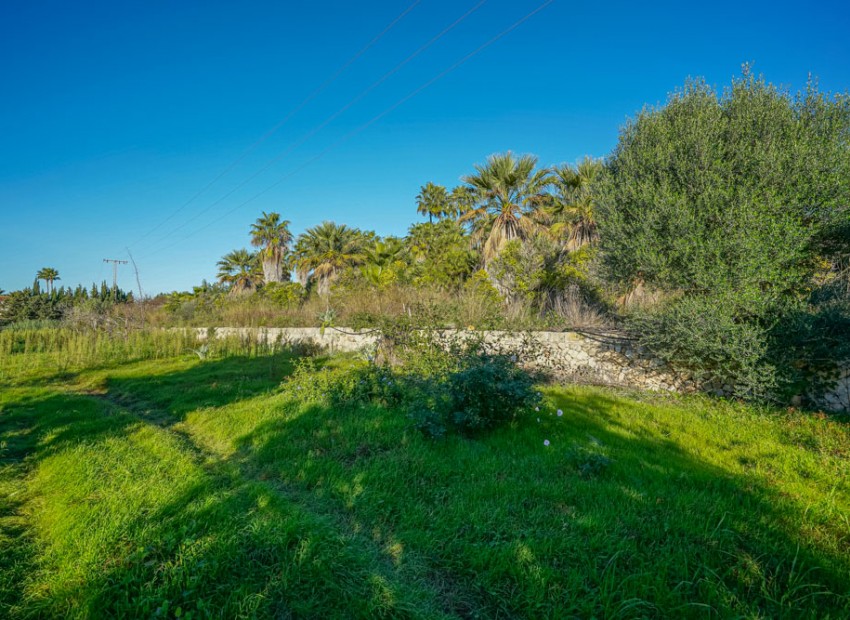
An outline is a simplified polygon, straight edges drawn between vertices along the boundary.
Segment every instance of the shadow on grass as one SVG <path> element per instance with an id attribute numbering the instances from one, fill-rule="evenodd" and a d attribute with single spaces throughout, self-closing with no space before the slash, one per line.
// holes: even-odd
<path id="1" fill-rule="evenodd" d="M 527 416 L 517 426 L 475 441 L 453 438 L 438 442 L 424 439 L 400 412 L 373 407 L 334 409 L 318 405 L 265 414 L 249 433 L 234 439 L 237 454 L 220 462 L 221 477 L 211 474 L 176 499 L 127 525 L 127 548 L 116 549 L 101 574 L 68 590 L 52 592 L 44 608 L 56 611 L 72 599 L 91 614 L 146 615 L 191 611 L 197 615 L 366 617 L 387 616 L 517 617 L 727 617 L 732 616 L 847 617 L 850 559 L 835 548 L 815 542 L 823 532 L 806 532 L 806 515 L 776 489 L 702 461 L 669 439 L 626 429 L 613 410 L 639 406 L 624 399 L 586 393 L 562 402 L 564 418 Z M 111 399 L 162 411 L 164 425 L 184 421 L 190 411 L 233 404 L 273 390 L 291 368 L 291 357 L 220 359 L 162 375 L 112 377 L 106 382 Z M 40 451 L 123 432 L 128 415 L 112 422 L 57 416 L 70 399 L 65 395 L 21 402 L 16 415 L 31 415 L 33 409 L 50 412 L 29 430 L 47 443 L 35 442 L 24 450 L 40 459 Z"/>
<path id="2" fill-rule="evenodd" d="M 27 525 L 26 516 L 27 505 L 26 480 L 31 469 L 49 455 L 84 442 L 97 442 L 124 435 L 130 426 L 140 426 L 139 421 L 127 415 L 113 415 L 109 406 L 85 396 L 51 393 L 43 389 L 26 389 L 0 406 L 0 575 L 0 616 L 8 617 L 23 604 L 24 583 L 39 567 L 37 546 Z"/>
<path id="3" fill-rule="evenodd" d="M 143 374 L 136 376 L 107 376 L 105 387 L 109 399 L 118 404 L 130 408 L 134 413 L 143 414 L 147 411 L 160 417 L 160 422 L 167 425 L 182 421 L 189 412 L 204 408 L 221 407 L 272 391 L 278 387 L 283 379 L 292 371 L 295 357 L 290 352 L 264 356 L 236 356 L 223 359 L 203 361 L 183 370 L 159 374 Z"/>
<path id="4" fill-rule="evenodd" d="M 353 410 L 309 409 L 293 419 L 268 421 L 240 440 L 242 460 L 252 463 L 261 476 L 301 489 L 325 511 L 336 512 L 350 528 L 371 532 L 376 544 L 404 549 L 409 557 L 426 567 L 426 581 L 451 585 L 444 594 L 443 610 L 458 616 L 475 609 L 487 616 L 538 614 L 548 616 L 698 615 L 847 616 L 850 558 L 834 546 L 817 544 L 818 534 L 806 538 L 806 515 L 778 490 L 765 487 L 758 480 L 712 466 L 680 448 L 675 442 L 647 434 L 627 434 L 608 412 L 629 403 L 598 395 L 570 401 L 567 416 L 538 423 L 528 417 L 517 430 L 500 432 L 476 442 L 455 438 L 435 443 L 421 438 L 399 413 L 370 407 Z"/>
<path id="5" fill-rule="evenodd" d="M 93 615 L 167 616 L 178 607 L 201 617 L 409 617 L 408 609 L 425 607 L 422 595 L 398 581 L 356 543 L 326 520 L 304 509 L 266 483 L 247 481 L 233 486 L 205 482 L 149 518 L 130 526 L 140 532 L 137 551 L 120 558 L 94 582 L 79 584 L 73 591 L 57 593 L 52 597 L 57 609 L 67 600 L 84 601 L 80 608 Z"/>

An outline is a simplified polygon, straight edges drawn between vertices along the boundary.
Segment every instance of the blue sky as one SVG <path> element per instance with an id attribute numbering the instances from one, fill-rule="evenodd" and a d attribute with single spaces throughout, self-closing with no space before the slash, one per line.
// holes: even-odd
<path id="1" fill-rule="evenodd" d="M 543 165 L 574 161 L 586 154 L 603 157 L 615 146 L 620 126 L 645 104 L 659 104 L 689 76 L 701 76 L 719 87 L 729 83 L 747 60 L 770 81 L 799 89 L 813 72 L 824 90 L 850 90 L 850 11 L 845 2 L 795 3 L 579 3 L 555 0 L 524 23 L 364 129 L 359 129 L 542 4 L 543 0 L 390 1 L 382 2 L 42 2 L 35 0 L 5 0 L 0 6 L 0 215 L 0 288 L 10 291 L 29 285 L 39 267 L 54 266 L 69 285 L 112 278 L 104 258 L 126 259 L 128 246 L 137 262 L 145 293 L 187 289 L 204 278 L 214 280 L 216 260 L 231 249 L 248 246 L 250 224 L 264 211 L 282 212 L 295 234 L 326 219 L 397 235 L 418 220 L 414 199 L 421 184 L 431 181 L 451 186 L 491 153 L 509 151 L 538 154 Z M 191 200 L 406 9 L 414 7 L 328 86 L 198 197 Z M 477 6 L 449 32 L 319 130 L 321 124 L 429 40 Z M 131 269 L 121 266 L 119 285 L 135 289 Z"/>

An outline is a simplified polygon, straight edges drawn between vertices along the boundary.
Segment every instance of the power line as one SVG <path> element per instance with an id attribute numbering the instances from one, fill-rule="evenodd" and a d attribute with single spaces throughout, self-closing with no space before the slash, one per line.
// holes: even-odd
<path id="1" fill-rule="evenodd" d="M 279 122 L 253 143 L 203 187 L 162 221 L 132 243 L 131 246 L 135 246 L 160 228 L 197 199 L 218 181 L 226 175 L 248 155 L 285 125 L 292 117 L 300 111 L 311 101 L 324 91 L 346 71 L 349 67 L 372 47 L 403 18 L 419 4 L 422 0 L 416 0 L 393 20 L 377 35 L 347 61 L 319 86 L 315 89 Z"/>
<path id="2" fill-rule="evenodd" d="M 306 161 L 280 178 L 275 182 L 234 207 L 217 218 L 191 233 L 183 237 L 176 242 L 152 253 L 148 257 L 175 247 L 187 239 L 201 232 L 269 191 L 324 156 L 330 151 L 358 134 L 420 93 L 514 30 L 526 21 L 554 2 L 556 0 L 547 0 L 507 28 L 484 43 L 389 107 L 365 123 L 359 126 Z"/>
<path id="3" fill-rule="evenodd" d="M 453 22 L 366 88 L 335 112 L 265 164 L 258 170 L 231 189 L 212 203 L 179 226 L 176 227 L 152 243 L 152 246 L 166 239 L 196 220 L 239 190 L 302 145 L 384 82 L 419 55 L 439 40 L 487 2 L 487 0 L 481 0 Z"/>

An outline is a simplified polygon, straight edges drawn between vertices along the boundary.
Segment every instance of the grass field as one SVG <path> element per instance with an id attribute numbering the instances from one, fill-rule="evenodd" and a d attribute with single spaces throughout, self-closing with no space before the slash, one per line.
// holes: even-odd
<path id="1" fill-rule="evenodd" d="M 16 343 L 0 343 L 0 577 L 0 617 L 118 617 L 207 618 L 266 617 L 587 618 L 651 617 L 850 618 L 850 431 L 845 423 L 816 415 L 760 409 L 702 399 L 638 395 L 585 387 L 545 387 L 545 405 L 506 428 L 477 439 L 425 439 L 402 412 L 374 406 L 331 408 L 320 401 L 300 402 L 280 386 L 295 363 L 292 353 L 231 348 L 196 356 L 188 343 L 148 350 L 138 344 L 102 359 L 79 344 L 26 345 L 18 335 Z M 317 361 L 340 372 L 361 362 L 337 358 Z"/>

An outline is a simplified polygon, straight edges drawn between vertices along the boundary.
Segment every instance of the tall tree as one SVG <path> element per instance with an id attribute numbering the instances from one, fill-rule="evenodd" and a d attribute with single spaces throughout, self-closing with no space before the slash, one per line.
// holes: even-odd
<path id="1" fill-rule="evenodd" d="M 259 263 L 257 255 L 245 249 L 239 249 L 226 254 L 217 264 L 219 269 L 218 276 L 219 281 L 229 286 L 232 294 L 243 294 L 253 292 L 256 288 L 261 278 Z"/>
<path id="2" fill-rule="evenodd" d="M 469 185 L 476 197 L 475 205 L 459 219 L 465 222 L 471 222 L 473 229 L 473 241 L 483 245 L 483 257 L 486 263 L 496 256 L 505 243 L 515 238 L 525 239 L 537 228 L 533 215 L 542 203 L 545 190 L 551 181 L 549 170 L 536 169 L 538 159 L 531 155 L 524 155 L 517 158 L 510 152 L 490 156 L 484 165 L 476 165 L 476 174 L 464 177 L 463 181 Z"/>
<path id="3" fill-rule="evenodd" d="M 359 264 L 363 261 L 363 246 L 366 238 L 361 231 L 342 224 L 327 221 L 308 229 L 297 238 L 294 251 L 296 271 L 300 281 L 305 284 L 314 279 L 320 295 L 325 296 L 329 293 L 331 281 L 345 268 Z"/>
<path id="4" fill-rule="evenodd" d="M 574 251 L 585 245 L 594 244 L 598 239 L 596 216 L 596 200 L 595 187 L 605 167 L 601 160 L 585 157 L 576 165 L 565 164 L 554 169 L 553 186 L 545 211 L 553 220 L 550 229 L 554 237 L 564 239 L 567 250 Z"/>
<path id="5" fill-rule="evenodd" d="M 634 326 L 644 345 L 699 381 L 732 386 L 740 397 L 762 397 L 782 381 L 795 390 L 826 363 L 850 357 L 845 325 L 846 307 L 817 307 L 822 267 L 836 247 L 831 242 L 841 230 L 842 213 L 850 201 L 850 96 L 820 94 L 812 82 L 805 93 L 794 95 L 744 70 L 744 74 L 721 92 L 700 80 L 687 82 L 663 107 L 644 110 L 625 126 L 600 182 L 598 212 L 603 265 L 610 279 L 626 286 L 641 285 L 670 295 L 645 313 L 637 314 Z M 803 344 L 791 353 L 787 344 L 800 334 L 805 334 Z M 812 343 L 829 342 L 831 350 L 817 352 Z"/>
<path id="6" fill-rule="evenodd" d="M 417 212 L 428 216 L 429 222 L 433 223 L 434 218 L 440 219 L 450 214 L 452 207 L 451 201 L 448 193 L 445 187 L 429 182 L 420 188 L 420 193 L 416 196 L 417 204 Z"/>
<path id="7" fill-rule="evenodd" d="M 275 212 L 267 213 L 263 212 L 262 216 L 251 226 L 251 245 L 261 248 L 258 257 L 261 262 L 265 283 L 289 281 L 289 277 L 285 269 L 285 263 L 292 237 L 288 227 L 290 223 L 288 220 L 281 220 L 280 214 Z"/>
<path id="8" fill-rule="evenodd" d="M 59 273 L 56 269 L 50 267 L 46 267 L 39 270 L 36 276 L 37 280 L 44 280 L 47 286 L 47 290 L 48 294 L 52 294 L 54 281 L 60 280 Z"/>

